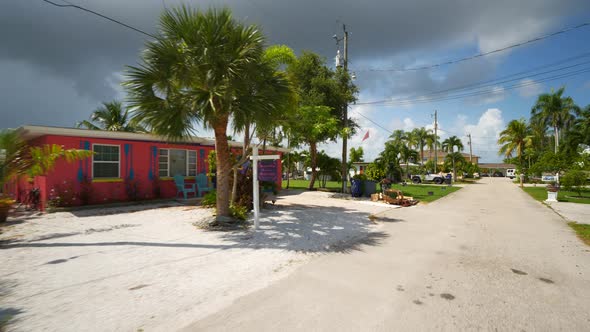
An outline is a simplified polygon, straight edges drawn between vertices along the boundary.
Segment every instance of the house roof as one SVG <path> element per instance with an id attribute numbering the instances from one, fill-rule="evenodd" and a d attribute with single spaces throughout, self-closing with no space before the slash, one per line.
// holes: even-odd
<path id="1" fill-rule="evenodd" d="M 164 137 L 151 134 L 138 133 L 114 131 L 93 130 L 78 128 L 57 127 L 49 126 L 24 125 L 15 130 L 24 140 L 28 140 L 47 135 L 67 136 L 97 138 L 102 138 L 126 140 L 150 141 L 157 142 L 171 142 Z M 192 136 L 190 136 L 171 143 L 194 143 L 204 145 L 215 145 L 215 139 Z M 279 147 L 268 147 L 272 150 L 282 152 L 289 152 L 290 149 Z M 228 141 L 230 146 L 241 148 L 243 143 L 235 141 Z"/>
<path id="2" fill-rule="evenodd" d="M 449 153 L 438 150 L 437 153 L 438 158 L 443 158 Z M 424 151 L 424 156 L 425 158 L 429 158 L 431 155 L 428 149 Z M 461 155 L 466 158 L 468 158 L 470 157 L 469 153 L 461 152 Z M 478 158 L 480 157 L 474 154 L 473 155 L 474 158 Z"/>
<path id="3" fill-rule="evenodd" d="M 517 167 L 513 164 L 499 163 L 480 163 L 479 166 L 480 168 L 497 169 L 506 169 L 515 168 Z"/>

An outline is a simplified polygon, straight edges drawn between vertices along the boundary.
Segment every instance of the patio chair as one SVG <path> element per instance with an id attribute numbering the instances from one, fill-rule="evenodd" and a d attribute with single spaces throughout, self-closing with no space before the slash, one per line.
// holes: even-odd
<path id="1" fill-rule="evenodd" d="M 176 175 L 173 177 L 174 181 L 177 188 L 177 192 L 176 197 L 179 193 L 183 193 L 184 199 L 188 199 L 188 194 L 192 193 L 196 195 L 196 187 L 195 189 L 196 184 L 189 183 L 185 183 L 184 178 L 182 175 Z"/>
<path id="2" fill-rule="evenodd" d="M 198 194 L 199 197 L 203 196 L 204 191 L 205 192 L 210 192 L 214 189 L 212 185 L 209 185 L 208 180 L 206 175 L 201 173 L 197 175 L 195 179 L 196 181 L 197 190 Z"/>

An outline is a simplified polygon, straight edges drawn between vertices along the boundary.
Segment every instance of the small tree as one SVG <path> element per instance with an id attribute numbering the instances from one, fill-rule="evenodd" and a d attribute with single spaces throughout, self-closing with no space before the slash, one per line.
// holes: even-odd
<path id="1" fill-rule="evenodd" d="M 365 172 L 367 179 L 372 181 L 379 182 L 386 176 L 385 171 L 382 167 L 375 163 L 371 163 L 369 164 L 368 164 L 366 169 Z"/>
<path id="2" fill-rule="evenodd" d="M 572 191 L 576 191 L 579 197 L 583 196 L 582 195 L 582 191 L 584 187 L 586 180 L 587 175 L 584 171 L 578 170 L 571 170 L 564 175 L 561 179 L 561 183 L 565 190 Z"/>

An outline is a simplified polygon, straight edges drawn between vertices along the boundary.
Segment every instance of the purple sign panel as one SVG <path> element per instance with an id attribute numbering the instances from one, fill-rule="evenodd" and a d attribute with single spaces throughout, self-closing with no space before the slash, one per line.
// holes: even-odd
<path id="1" fill-rule="evenodd" d="M 258 167 L 258 181 L 265 181 L 276 182 L 277 180 L 278 160 L 260 160 Z"/>

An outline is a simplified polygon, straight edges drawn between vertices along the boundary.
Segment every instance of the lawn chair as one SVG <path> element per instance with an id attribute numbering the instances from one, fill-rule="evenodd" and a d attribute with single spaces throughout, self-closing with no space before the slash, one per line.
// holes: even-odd
<path id="1" fill-rule="evenodd" d="M 215 188 L 211 185 L 209 185 L 208 180 L 206 175 L 201 173 L 196 176 L 196 185 L 199 197 L 203 196 L 204 191 L 205 192 L 211 192 Z"/>
<path id="2" fill-rule="evenodd" d="M 183 193 L 184 199 L 188 199 L 188 194 L 192 193 L 196 195 L 196 184 L 185 183 L 184 178 L 182 175 L 175 175 L 174 177 L 174 181 L 177 188 L 177 192 L 176 197 L 179 193 Z"/>

